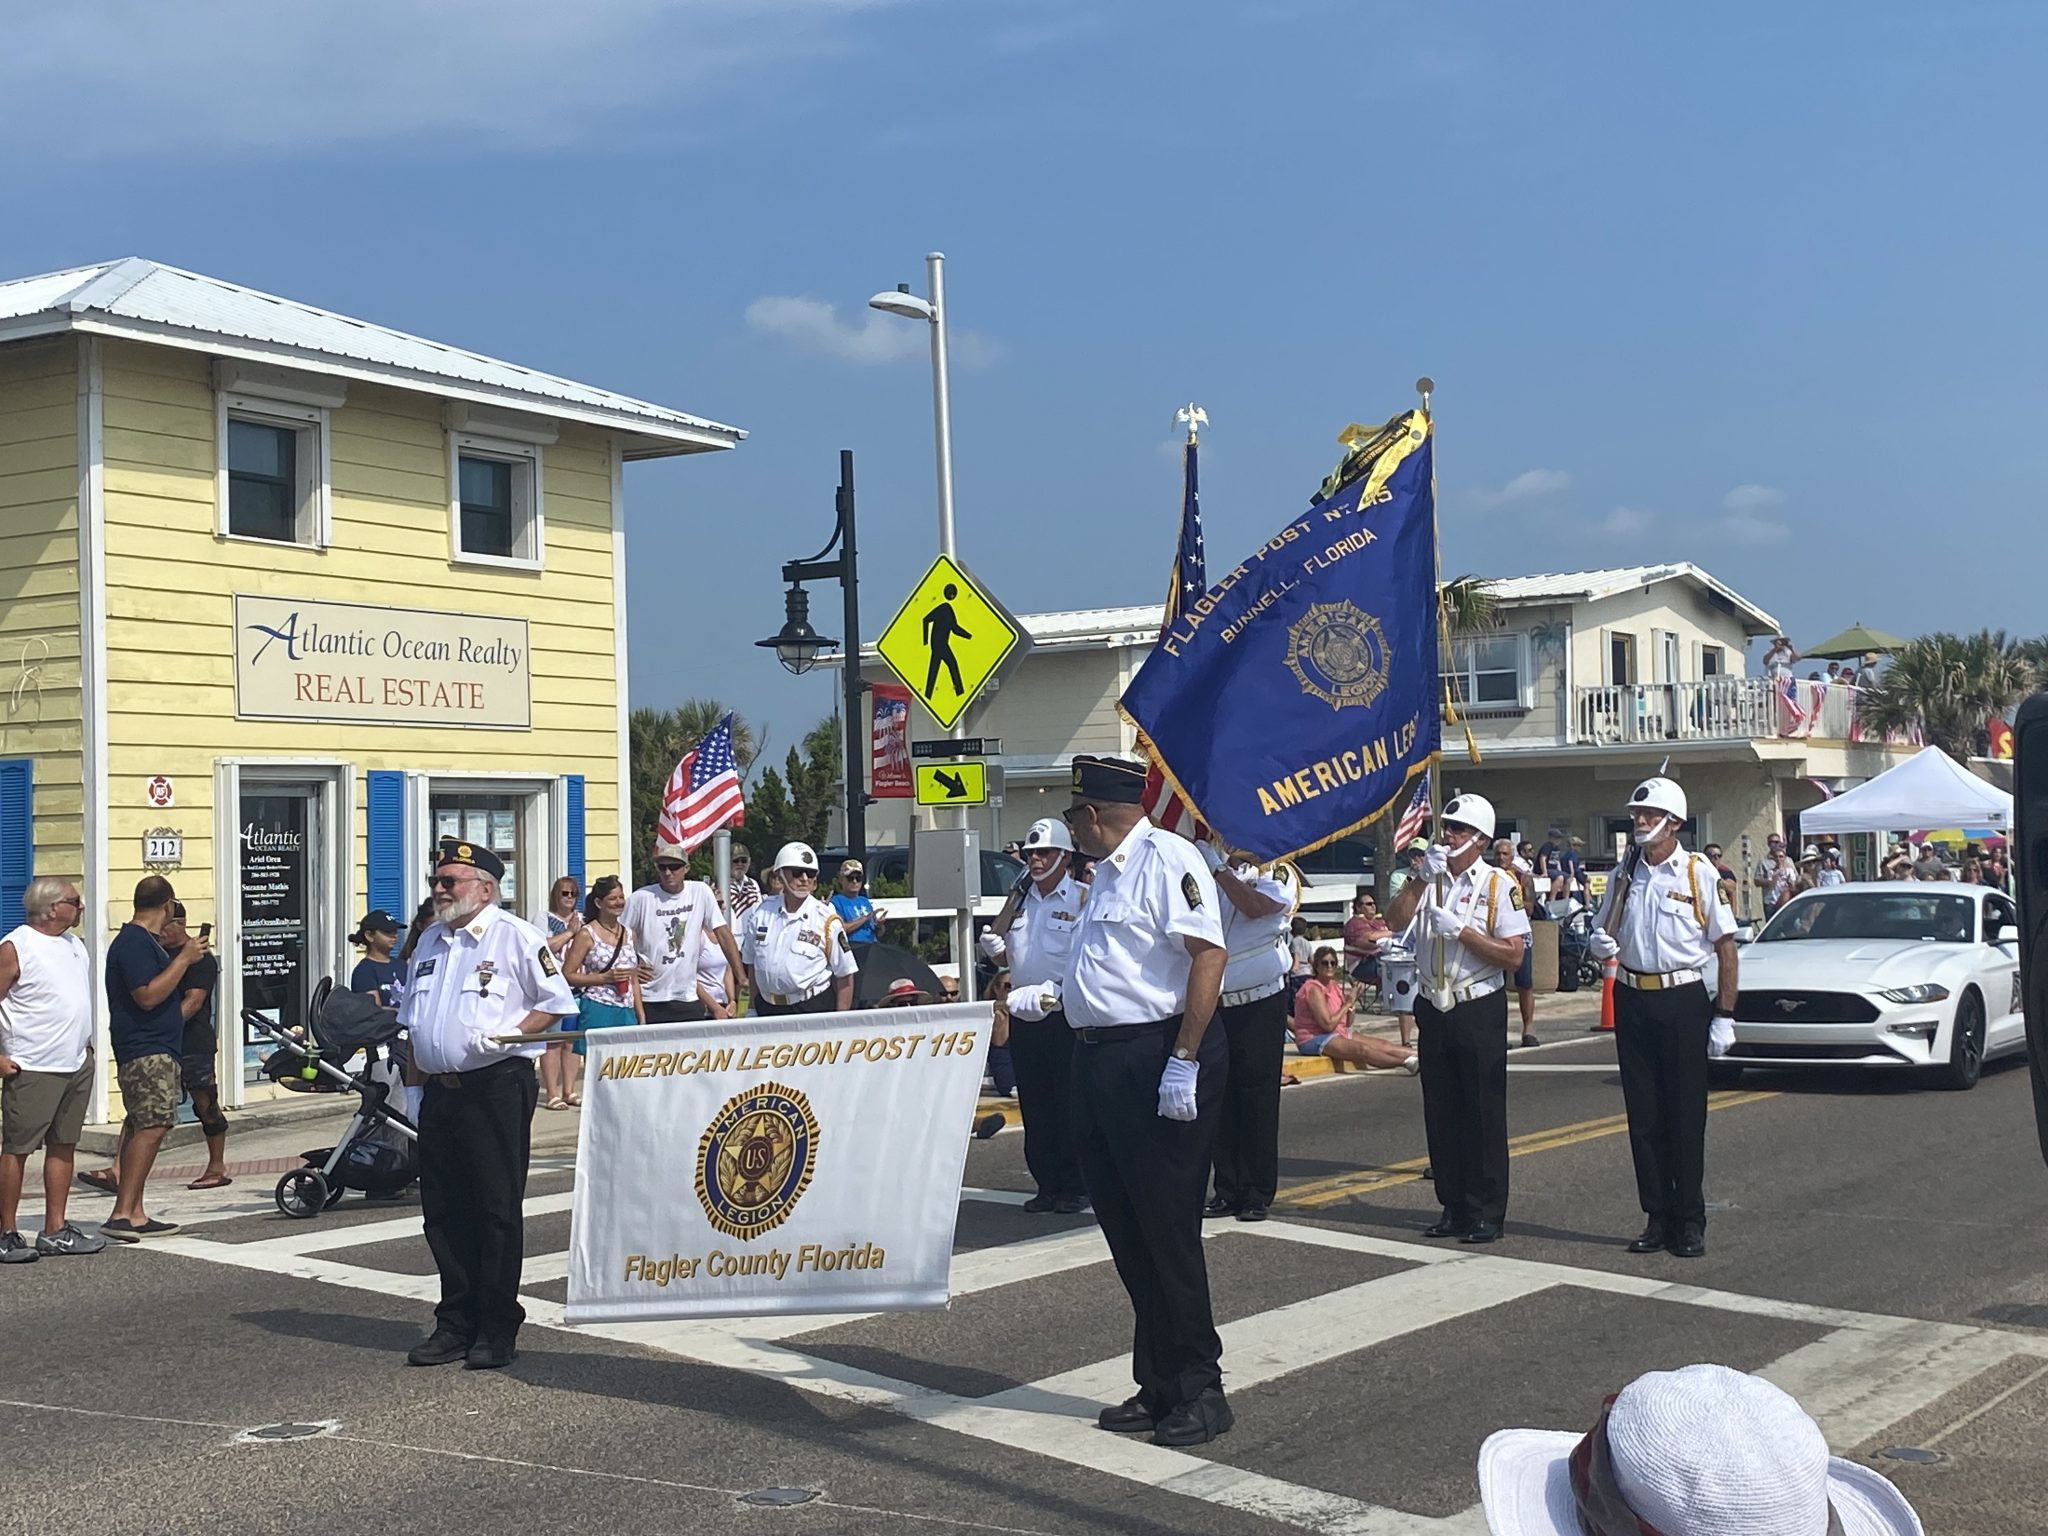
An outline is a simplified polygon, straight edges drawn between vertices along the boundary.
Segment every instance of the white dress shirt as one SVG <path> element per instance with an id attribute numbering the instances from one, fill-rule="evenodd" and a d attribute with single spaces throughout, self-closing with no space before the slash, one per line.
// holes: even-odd
<path id="1" fill-rule="evenodd" d="M 1637 974 L 1667 975 L 1679 971 L 1706 969 L 1716 941 L 1735 933 L 1735 919 L 1722 894 L 1717 870 L 1704 856 L 1677 847 L 1660 865 L 1641 858 L 1626 885 L 1629 893 L 1616 934 L 1619 967 Z M 1594 921 L 1601 928 L 1624 883 L 1618 871 L 1609 878 L 1607 892 Z"/>
<path id="2" fill-rule="evenodd" d="M 413 1058 L 420 1070 L 432 1074 L 471 1071 L 503 1060 L 509 1055 L 536 1055 L 546 1048 L 543 1043 L 509 1047 L 493 1044 L 491 1036 L 511 1034 L 531 1011 L 566 1017 L 578 1013 L 574 996 L 540 930 L 494 904 L 480 910 L 458 929 L 439 922 L 430 923 L 415 951 L 398 1021 L 409 1030 Z"/>
<path id="3" fill-rule="evenodd" d="M 671 895 L 655 883 L 633 891 L 627 900 L 622 922 L 632 931 L 638 956 L 657 970 L 654 978 L 643 983 L 641 991 L 644 1002 L 696 1003 L 699 960 L 702 943 L 714 930 L 728 925 L 708 883 L 686 879 L 679 891 Z"/>
<path id="4" fill-rule="evenodd" d="M 808 898 L 792 913 L 781 896 L 764 899 L 744 919 L 741 949 L 743 962 L 752 969 L 761 999 L 781 1008 L 813 998 L 839 977 L 854 975 L 859 970 L 843 924 L 834 909 L 815 896 Z"/>
<path id="5" fill-rule="evenodd" d="M 1247 917 L 1218 886 L 1219 908 L 1228 956 L 1221 989 L 1224 994 L 1255 993 L 1271 994 L 1284 981 L 1289 968 L 1291 924 L 1300 902 L 1298 877 L 1291 866 L 1281 863 L 1266 867 L 1232 864 L 1229 872 L 1254 892 L 1280 904 L 1278 911 L 1259 917 Z"/>
<path id="6" fill-rule="evenodd" d="M 1090 890 L 1066 874 L 1049 893 L 1042 892 L 1036 880 L 1031 883 L 1008 930 L 1000 940 L 1001 954 L 1010 972 L 1011 988 L 1018 989 L 1058 981 L 1065 976 L 1076 931 Z"/>
<path id="7" fill-rule="evenodd" d="M 1461 874 L 1445 875 L 1440 897 L 1437 880 L 1424 875 L 1426 893 L 1403 936 L 1403 944 L 1417 958 L 1417 986 L 1422 995 L 1450 993 L 1462 1000 L 1486 995 L 1503 987 L 1503 967 L 1456 939 L 1437 939 L 1428 920 L 1428 909 L 1436 904 L 1461 916 L 1465 927 L 1498 939 L 1525 937 L 1531 932 L 1520 883 L 1512 873 L 1477 859 Z"/>
<path id="8" fill-rule="evenodd" d="M 1103 1027 L 1158 1022 L 1184 1012 L 1191 959 L 1185 941 L 1192 937 L 1221 947 L 1223 940 L 1218 897 L 1212 876 L 1192 844 L 1141 819 L 1114 852 L 1095 864 L 1090 891 L 1075 933 L 1062 998 L 1070 1027 Z"/>

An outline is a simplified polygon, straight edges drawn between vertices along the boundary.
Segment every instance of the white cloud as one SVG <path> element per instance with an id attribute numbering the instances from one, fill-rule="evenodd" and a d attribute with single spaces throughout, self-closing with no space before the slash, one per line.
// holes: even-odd
<path id="1" fill-rule="evenodd" d="M 832 303 L 804 296 L 764 296 L 750 303 L 745 312 L 746 323 L 753 331 L 783 339 L 804 353 L 862 366 L 879 366 L 928 357 L 931 344 L 928 327 L 913 320 L 865 309 L 859 324 L 842 318 Z M 978 333 L 948 330 L 948 360 L 957 367 L 974 368 L 989 365 L 998 353 L 993 343 Z"/>
<path id="2" fill-rule="evenodd" d="M 1645 509 L 1617 506 L 1605 516 L 1590 525 L 1589 531 L 1600 536 L 1622 538 L 1638 535 L 1648 530 L 1656 520 L 1655 514 Z"/>
<path id="3" fill-rule="evenodd" d="M 636 147 L 684 131 L 675 116 L 715 95 L 748 89 L 761 69 L 852 47 L 846 17 L 901 0 L 503 0 L 352 0 L 347 4 L 251 4 L 214 0 L 99 0 L 91 5 L 45 6 L 8 27 L 8 91 L 0 94 L 0 137 L 21 152 L 67 159 L 238 151 L 266 157 L 342 145 L 427 141 L 553 148 L 590 141 L 631 124 Z"/>
<path id="4" fill-rule="evenodd" d="M 1572 483 L 1571 474 L 1561 470 L 1534 468 L 1518 473 L 1499 489 L 1485 489 L 1474 492 L 1470 500 L 1481 510 L 1494 510 L 1511 505 L 1551 497 L 1568 489 Z"/>
<path id="5" fill-rule="evenodd" d="M 1778 514 L 1786 500 L 1785 492 L 1777 488 L 1757 483 L 1745 483 L 1730 490 L 1722 499 L 1724 514 L 1713 526 L 1723 537 L 1738 545 L 1761 546 L 1781 544 L 1790 538 L 1790 530 Z"/>
<path id="6" fill-rule="evenodd" d="M 1732 514 L 1755 514 L 1782 506 L 1786 499 L 1785 493 L 1778 488 L 1756 483 L 1745 483 L 1730 490 L 1723 498 L 1722 504 L 1725 511 Z"/>

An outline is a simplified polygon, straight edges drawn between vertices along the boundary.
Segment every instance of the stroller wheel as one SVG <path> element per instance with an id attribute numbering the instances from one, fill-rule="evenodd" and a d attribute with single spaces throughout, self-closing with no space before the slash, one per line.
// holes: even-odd
<path id="1" fill-rule="evenodd" d="M 289 1217 L 307 1219 L 317 1215 L 332 1202 L 330 1196 L 339 1196 L 340 1190 L 330 1191 L 326 1178 L 317 1168 L 301 1167 L 285 1173 L 280 1179 L 275 1192 L 275 1201 L 280 1212 Z"/>

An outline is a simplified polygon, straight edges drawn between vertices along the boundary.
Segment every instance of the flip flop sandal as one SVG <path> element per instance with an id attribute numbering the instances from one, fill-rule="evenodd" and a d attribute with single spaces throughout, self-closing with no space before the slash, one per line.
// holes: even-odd
<path id="1" fill-rule="evenodd" d="M 233 1184 L 232 1177 L 224 1175 L 213 1178 L 202 1178 L 193 1181 L 186 1186 L 188 1190 L 207 1190 L 223 1188 Z"/>
<path id="2" fill-rule="evenodd" d="M 118 1182 L 107 1170 L 97 1170 L 77 1174 L 77 1182 L 106 1194 L 118 1195 Z"/>
<path id="3" fill-rule="evenodd" d="M 1300 1079 L 1295 1075 L 1291 1073 L 1284 1073 L 1281 1078 L 1281 1086 L 1283 1087 L 1299 1085 Z"/>
<path id="4" fill-rule="evenodd" d="M 569 1106 L 565 1099 L 558 1097 L 546 1101 L 544 1107 L 551 1111 L 565 1111 Z"/>
<path id="5" fill-rule="evenodd" d="M 564 1096 L 567 1105 L 572 1108 L 580 1107 L 583 1101 L 579 1093 L 569 1093 Z"/>

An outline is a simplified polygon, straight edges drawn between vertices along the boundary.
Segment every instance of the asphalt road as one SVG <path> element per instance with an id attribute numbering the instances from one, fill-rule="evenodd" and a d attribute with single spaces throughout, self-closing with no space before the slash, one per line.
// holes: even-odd
<path id="1" fill-rule="evenodd" d="M 511 1371 L 407 1370 L 400 1355 L 425 1329 L 431 1278 L 413 1207 L 349 1203 L 313 1222 L 288 1222 L 268 1210 L 269 1177 L 250 1173 L 219 1194 L 166 1193 L 160 1208 L 190 1224 L 164 1245 L 0 1270 L 0 1435 L 8 1474 L 0 1531 L 121 1533 L 371 1531 L 869 1533 L 874 1532 L 1409 1533 L 1482 1531 L 1472 1464 L 1483 1435 L 1504 1425 L 1583 1428 L 1607 1394 L 1644 1370 L 1709 1359 L 1767 1372 L 1814 1410 L 1836 1447 L 1894 1476 L 1936 1533 L 2040 1531 L 2048 1471 L 2048 1176 L 2035 1149 L 2024 1069 L 1999 1067 L 1968 1095 L 1845 1077 L 1756 1078 L 1717 1098 L 1709 1123 L 1710 1250 L 1703 1260 L 1631 1259 L 1620 1248 L 1638 1229 L 1609 1042 L 1580 1038 L 1514 1056 L 1510 1237 L 1486 1251 L 1430 1244 L 1418 1086 L 1404 1076 L 1346 1076 L 1285 1091 L 1282 1206 L 1263 1227 L 1213 1223 L 1209 1258 L 1238 1428 L 1211 1448 L 1172 1453 L 1099 1433 L 1086 1416 L 1127 1392 L 1128 1312 L 1089 1222 L 1023 1214 L 1021 1139 L 1006 1134 L 971 1149 L 950 1309 L 762 1330 L 742 1323 L 593 1330 L 529 1325 Z M 533 1181 L 528 1292 L 559 1303 L 571 1170 L 557 1153 Z M 245 1444 L 242 1432 L 281 1421 L 322 1425 L 313 1438 Z M 813 1493 L 794 1507 L 748 1507 L 740 1496 L 772 1487 Z M 1883 1458 L 1892 1447 L 1931 1453 L 1930 1462 Z"/>

